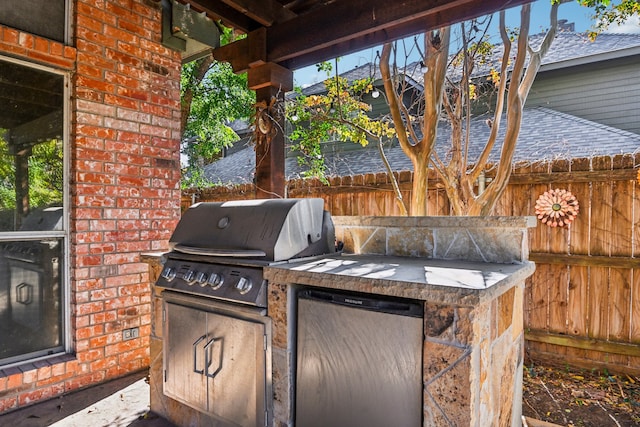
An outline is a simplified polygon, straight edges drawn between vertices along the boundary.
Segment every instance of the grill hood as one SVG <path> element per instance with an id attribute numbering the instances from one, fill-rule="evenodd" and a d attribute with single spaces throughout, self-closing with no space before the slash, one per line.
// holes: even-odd
<path id="1" fill-rule="evenodd" d="M 184 212 L 169 242 L 171 249 L 175 251 L 195 255 L 250 258 L 272 261 L 281 261 L 299 257 L 320 255 L 335 252 L 335 234 L 330 215 L 323 209 L 325 200 L 318 198 L 305 199 L 266 199 L 220 202 L 195 203 Z"/>

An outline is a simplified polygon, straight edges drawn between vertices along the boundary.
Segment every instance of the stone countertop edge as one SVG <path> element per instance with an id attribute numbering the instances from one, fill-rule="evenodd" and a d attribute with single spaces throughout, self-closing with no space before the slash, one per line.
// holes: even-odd
<path id="1" fill-rule="evenodd" d="M 503 264 L 430 259 L 425 258 L 400 257 L 377 255 L 344 255 L 338 256 L 331 256 L 316 260 L 282 264 L 265 267 L 264 276 L 270 283 L 311 286 L 321 288 L 368 293 L 378 295 L 399 297 L 458 306 L 475 306 L 495 299 L 516 285 L 522 284 L 535 270 L 535 264 L 530 261 L 514 264 Z M 464 271 L 469 273 L 476 283 L 481 275 L 486 287 L 468 283 L 460 285 L 443 283 L 451 279 L 463 282 Z M 340 265 L 335 268 L 327 265 L 334 261 Z M 427 283 L 427 276 L 431 276 L 431 283 Z M 350 264 L 347 266 L 342 265 L 346 261 Z M 391 277 L 374 277 L 387 275 Z M 370 270 L 378 267 L 377 271 Z"/>

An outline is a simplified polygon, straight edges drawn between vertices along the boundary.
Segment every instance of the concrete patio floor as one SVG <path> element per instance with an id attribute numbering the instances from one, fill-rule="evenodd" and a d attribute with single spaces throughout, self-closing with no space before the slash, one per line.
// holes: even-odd
<path id="1" fill-rule="evenodd" d="M 149 390 L 145 371 L 102 384 L 78 391 L 5 414 L 0 416 L 0 426 L 24 427 L 177 427 L 172 423 L 154 413 L 150 413 Z M 553 424 L 528 418 L 522 424 L 527 427 L 562 427 Z"/>
<path id="2" fill-rule="evenodd" d="M 149 394 L 149 386 L 146 380 L 147 371 L 145 371 L 102 384 L 78 391 L 5 414 L 0 416 L 0 426 L 23 427 L 43 427 L 47 426 L 62 427 L 176 427 L 172 423 L 150 412 Z"/>

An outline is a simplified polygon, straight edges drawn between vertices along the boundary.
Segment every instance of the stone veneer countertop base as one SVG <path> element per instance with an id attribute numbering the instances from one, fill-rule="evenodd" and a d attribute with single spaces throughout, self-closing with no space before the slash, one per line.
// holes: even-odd
<path id="1" fill-rule="evenodd" d="M 362 292 L 458 305 L 475 305 L 494 299 L 518 283 L 521 283 L 535 271 L 535 264 L 528 261 L 516 264 L 504 264 L 460 261 L 461 260 L 439 260 L 422 258 L 364 254 L 354 255 L 344 254 L 324 257 L 319 259 L 275 265 L 265 268 L 265 278 L 272 282 L 304 285 L 327 288 Z"/>

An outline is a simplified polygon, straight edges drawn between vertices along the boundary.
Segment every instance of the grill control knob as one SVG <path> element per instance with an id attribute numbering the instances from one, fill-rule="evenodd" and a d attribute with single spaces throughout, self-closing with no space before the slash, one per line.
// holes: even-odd
<path id="1" fill-rule="evenodd" d="M 176 271 L 174 268 L 170 267 L 165 267 L 160 276 L 169 282 L 176 278 Z"/>
<path id="2" fill-rule="evenodd" d="M 251 290 L 252 286 L 252 283 L 250 279 L 245 277 L 240 277 L 235 287 L 239 292 L 239 293 L 243 295 L 247 293 Z"/>
<path id="3" fill-rule="evenodd" d="M 196 283 L 197 283 L 202 287 L 206 286 L 207 282 L 208 276 L 207 274 L 203 272 L 198 272 L 195 278 Z"/>
<path id="4" fill-rule="evenodd" d="M 183 275 L 182 277 L 184 281 L 185 281 L 190 285 L 192 284 L 195 278 L 196 273 L 192 270 L 187 270 Z"/>
<path id="5" fill-rule="evenodd" d="M 223 277 L 221 275 L 214 273 L 212 273 L 209 278 L 208 277 L 207 284 L 214 290 L 215 290 L 219 289 L 222 285 L 224 281 Z"/>

